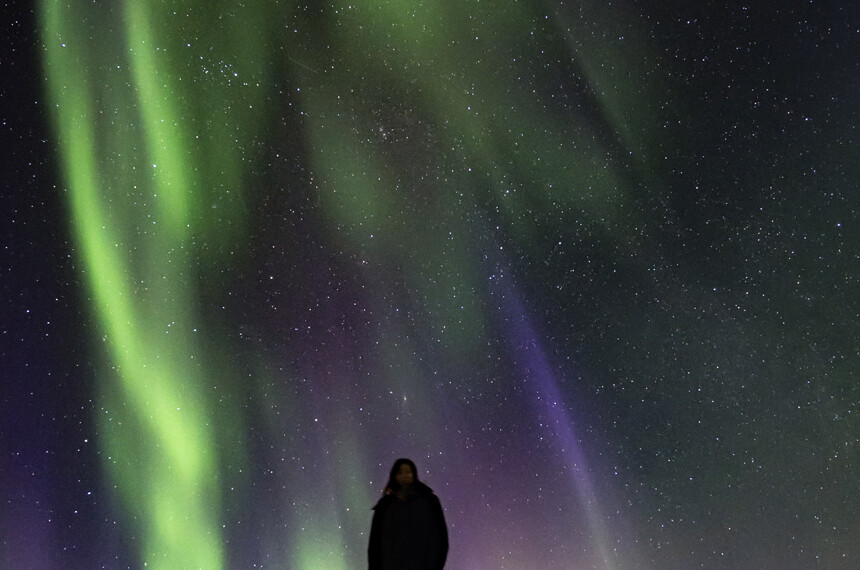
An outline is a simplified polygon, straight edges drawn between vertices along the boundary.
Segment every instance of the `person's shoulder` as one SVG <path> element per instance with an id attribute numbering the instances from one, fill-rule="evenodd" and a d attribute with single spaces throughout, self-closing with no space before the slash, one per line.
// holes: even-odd
<path id="1" fill-rule="evenodd" d="M 423 494 L 435 496 L 434 491 L 427 485 L 420 481 L 416 482 L 416 489 L 418 493 Z"/>
<path id="2" fill-rule="evenodd" d="M 373 510 L 378 510 L 388 505 L 393 501 L 396 500 L 396 495 L 390 493 L 386 493 L 381 497 L 373 508 Z"/>
<path id="3" fill-rule="evenodd" d="M 420 484 L 419 491 L 419 495 L 423 496 L 432 502 L 438 503 L 440 502 L 438 497 L 432 489 L 428 486 L 424 484 L 419 482 Z"/>

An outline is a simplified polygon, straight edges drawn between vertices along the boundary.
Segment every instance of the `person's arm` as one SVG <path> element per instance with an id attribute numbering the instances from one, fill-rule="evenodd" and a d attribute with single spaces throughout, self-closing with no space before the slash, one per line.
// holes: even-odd
<path id="1" fill-rule="evenodd" d="M 439 538 L 439 548 L 437 556 L 437 561 L 436 568 L 439 570 L 443 569 L 446 561 L 449 548 L 449 542 L 446 522 L 444 517 L 444 513 L 439 498 L 432 494 L 434 501 L 434 509 L 436 512 L 436 525 Z"/>
<path id="2" fill-rule="evenodd" d="M 381 515 L 379 505 L 374 510 L 369 538 L 368 549 L 368 566 L 369 570 L 379 570 L 381 567 Z"/>

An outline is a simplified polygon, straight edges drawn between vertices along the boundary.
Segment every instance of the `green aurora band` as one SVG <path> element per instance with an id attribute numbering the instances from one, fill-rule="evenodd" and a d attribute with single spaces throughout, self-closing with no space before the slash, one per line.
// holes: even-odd
<path id="1" fill-rule="evenodd" d="M 230 449 L 214 426 L 238 428 L 228 414 L 220 414 L 205 387 L 221 383 L 212 357 L 197 339 L 197 282 L 204 277 L 189 259 L 207 255 L 197 243 L 212 247 L 242 235 L 241 164 L 235 140 L 254 128 L 254 114 L 230 108 L 227 96 L 211 85 L 182 97 L 182 75 L 175 69 L 182 64 L 159 48 L 164 37 L 179 33 L 167 27 L 175 20 L 144 2 L 127 2 L 115 11 L 89 5 L 48 2 L 42 5 L 48 84 L 62 146 L 62 161 L 69 188 L 69 204 L 92 303 L 109 354 L 110 366 L 98 384 L 100 395 L 99 431 L 106 469 L 125 508 L 132 535 L 139 536 L 141 562 L 152 568 L 220 568 L 223 564 L 219 452 L 242 458 L 242 448 Z M 234 27 L 236 37 L 250 37 L 258 22 L 245 20 L 247 28 Z M 221 111 L 222 121 L 206 123 L 204 114 Z M 211 218 L 214 199 L 219 218 Z M 219 165 L 217 173 L 208 169 L 211 163 Z M 218 254 L 208 262 L 218 264 Z"/>
<path id="2" fill-rule="evenodd" d="M 358 256 L 384 260 L 396 243 L 418 254 L 402 258 L 402 278 L 432 310 L 428 328 L 446 333 L 445 349 L 454 361 L 463 360 L 487 337 L 467 248 L 450 243 L 472 232 L 468 204 L 493 204 L 520 243 L 535 239 L 536 215 L 558 207 L 581 211 L 591 231 L 606 233 L 622 247 L 634 241 L 640 226 L 624 194 L 625 168 L 648 172 L 647 150 L 655 138 L 648 108 L 647 54 L 603 41 L 557 13 L 545 29 L 555 56 L 570 62 L 593 92 L 594 110 L 603 128 L 586 122 L 557 127 L 558 118 L 531 92 L 516 88 L 516 75 L 530 69 L 511 67 L 509 45 L 536 52 L 534 39 L 521 23 L 533 17 L 522 4 L 505 2 L 334 4 L 318 15 L 321 36 L 310 42 L 292 38 L 290 21 L 311 17 L 298 7 L 286 9 L 276 3 L 127 1 L 114 5 L 44 0 L 40 3 L 46 76 L 80 266 L 107 358 L 97 381 L 99 444 L 106 474 L 120 504 L 127 536 L 136 537 L 141 565 L 156 568 L 223 568 L 226 562 L 224 515 L 236 506 L 224 503 L 247 485 L 243 414 L 230 408 L 238 376 L 225 348 L 204 329 L 224 266 L 249 262 L 242 255 L 252 221 L 247 207 L 253 170 L 263 168 L 253 151 L 285 113 L 300 115 L 312 181 L 337 245 Z M 294 520 L 314 531 L 291 537 L 283 563 L 306 569 L 348 567 L 335 547 L 342 517 L 333 509 L 311 522 Z M 377 118 L 383 107 L 386 123 L 424 136 L 397 150 Z M 287 76 L 300 108 L 281 109 L 269 90 Z M 420 398 L 420 381 L 411 382 L 407 352 L 390 344 L 385 348 Z M 409 158 L 428 149 L 435 177 L 425 179 L 410 170 Z M 342 452 L 341 462 L 361 470 L 358 438 Z M 340 483 L 368 505 L 373 497 L 343 473 Z M 619 148 L 635 158 L 626 166 L 607 161 Z M 428 280 L 418 261 L 448 268 Z M 584 3 L 594 20 L 610 22 L 603 8 Z M 418 208 L 407 185 L 427 198 Z M 366 132 L 376 133 L 374 144 L 368 144 Z"/>

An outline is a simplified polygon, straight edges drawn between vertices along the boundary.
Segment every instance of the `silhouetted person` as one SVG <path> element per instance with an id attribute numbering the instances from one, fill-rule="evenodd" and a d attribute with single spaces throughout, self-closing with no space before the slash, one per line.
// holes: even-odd
<path id="1" fill-rule="evenodd" d="M 375 506 L 368 548 L 369 570 L 441 570 L 444 566 L 448 550 L 448 538 L 446 525 L 440 501 L 428 486 L 419 481 L 415 465 L 411 460 L 401 458 L 394 463 L 383 496 Z"/>

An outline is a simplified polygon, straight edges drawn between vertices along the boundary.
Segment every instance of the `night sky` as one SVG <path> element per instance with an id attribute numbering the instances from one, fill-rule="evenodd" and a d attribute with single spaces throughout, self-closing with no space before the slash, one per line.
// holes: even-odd
<path id="1" fill-rule="evenodd" d="M 363 568 L 371 514 L 395 458 L 409 456 L 442 503 L 450 531 L 449 569 L 860 569 L 860 235 L 857 224 L 860 205 L 860 9 L 855 2 L 718 3 L 476 0 L 407 2 L 67 2 L 5 3 L 0 64 L 1 175 L 0 232 L 0 568 L 282 568 L 331 570 Z"/>

